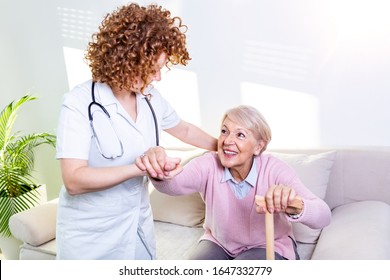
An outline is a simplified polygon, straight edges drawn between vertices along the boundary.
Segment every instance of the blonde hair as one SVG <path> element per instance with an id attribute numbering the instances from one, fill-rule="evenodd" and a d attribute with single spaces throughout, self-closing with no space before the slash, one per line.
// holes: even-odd
<path id="1" fill-rule="evenodd" d="M 268 144 L 271 140 L 272 137 L 271 130 L 264 116 L 255 108 L 251 106 L 245 105 L 241 105 L 230 109 L 226 111 L 222 119 L 222 123 L 228 116 L 232 121 L 241 125 L 245 128 L 252 132 L 254 136 L 258 141 L 264 141 L 264 146 L 260 153 L 266 150 Z"/>

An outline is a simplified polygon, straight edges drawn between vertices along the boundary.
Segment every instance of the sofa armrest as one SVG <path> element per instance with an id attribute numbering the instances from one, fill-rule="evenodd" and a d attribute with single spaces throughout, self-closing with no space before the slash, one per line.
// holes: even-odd
<path id="1" fill-rule="evenodd" d="M 312 255 L 312 259 L 332 260 L 366 260 L 370 259 L 375 260 L 385 259 L 390 259 L 390 205 L 380 201 L 360 201 L 336 207 L 332 212 L 332 220 L 331 224 L 323 229 L 320 236 L 316 247 Z"/>
<path id="2" fill-rule="evenodd" d="M 15 214 L 10 218 L 9 223 L 10 230 L 14 237 L 20 240 L 33 246 L 38 246 L 55 238 L 56 236 L 56 226 L 57 204 L 58 198 L 19 213 Z"/>

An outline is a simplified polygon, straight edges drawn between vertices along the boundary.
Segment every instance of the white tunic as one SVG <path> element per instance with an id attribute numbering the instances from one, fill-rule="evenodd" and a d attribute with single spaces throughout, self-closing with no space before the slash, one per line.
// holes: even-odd
<path id="1" fill-rule="evenodd" d="M 136 177 L 106 190 L 70 196 L 63 185 L 60 193 L 57 217 L 57 259 L 155 259 L 155 245 L 153 221 L 146 181 L 144 177 Z M 88 107 L 92 100 L 91 93 L 91 80 L 76 87 L 64 96 L 59 121 L 57 136 L 57 159 L 66 158 L 86 159 L 90 167 L 103 167 L 123 165 L 133 163 L 138 156 L 156 143 L 154 122 L 152 113 L 145 100 L 143 95 L 137 93 L 137 120 L 134 122 L 123 108 L 106 84 L 95 83 L 95 100 L 103 105 L 111 116 L 112 126 L 108 125 L 107 119 L 98 106 L 92 106 L 91 110 L 94 118 L 93 122 L 95 130 L 103 132 L 98 134 L 99 142 L 102 150 L 115 153 L 120 141 L 123 146 L 124 151 L 123 155 L 114 159 L 107 159 L 102 156 L 98 149 L 93 135 L 88 116 Z M 152 96 L 151 101 L 157 118 L 159 134 L 162 130 L 176 126 L 180 121 L 179 117 L 166 100 L 161 96 L 157 90 L 153 89 L 149 92 Z"/>

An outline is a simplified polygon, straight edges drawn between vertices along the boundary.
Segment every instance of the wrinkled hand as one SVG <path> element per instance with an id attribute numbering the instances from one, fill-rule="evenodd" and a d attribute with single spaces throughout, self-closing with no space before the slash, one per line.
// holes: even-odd
<path id="1" fill-rule="evenodd" d="M 136 158 L 136 164 L 139 169 L 148 173 L 150 177 L 155 178 L 161 179 L 172 176 L 172 174 L 177 174 L 180 165 L 181 159 L 177 158 L 168 157 L 166 153 L 164 148 L 157 146 L 158 147 L 153 147 L 149 149 L 142 155 Z"/>
<path id="2" fill-rule="evenodd" d="M 284 212 L 288 214 L 297 214 L 301 213 L 303 205 L 302 198 L 298 196 L 293 188 L 283 185 L 274 185 L 269 188 L 265 196 L 266 197 L 258 196 L 258 194 L 255 198 L 256 206 L 256 212 L 263 214 L 267 212 L 267 211 L 271 213 L 277 212 Z"/>

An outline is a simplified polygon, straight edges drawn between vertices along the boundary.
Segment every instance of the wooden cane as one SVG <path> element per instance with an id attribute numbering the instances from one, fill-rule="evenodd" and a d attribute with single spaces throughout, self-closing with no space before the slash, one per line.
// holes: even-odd
<path id="1" fill-rule="evenodd" d="M 266 260 L 274 260 L 275 258 L 274 247 L 274 215 L 267 210 L 265 214 L 265 222 L 266 244 Z M 301 211 L 303 206 L 302 204 L 302 200 L 300 198 L 296 198 L 288 207 L 289 208 L 295 209 L 295 211 Z M 261 207 L 265 205 L 266 205 L 265 198 L 260 196 L 256 196 L 256 203 Z"/>
<path id="2" fill-rule="evenodd" d="M 274 248 L 274 220 L 273 213 L 271 213 L 268 211 L 266 211 L 265 216 L 265 221 L 266 241 L 266 259 L 269 260 L 273 260 L 275 259 Z"/>

